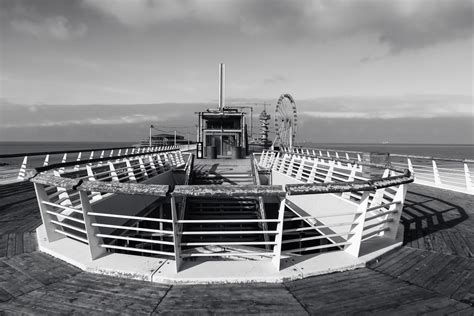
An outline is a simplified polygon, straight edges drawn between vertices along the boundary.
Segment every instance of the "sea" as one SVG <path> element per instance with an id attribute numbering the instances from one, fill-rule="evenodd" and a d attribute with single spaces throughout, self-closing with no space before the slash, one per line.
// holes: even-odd
<path id="1" fill-rule="evenodd" d="M 330 149 L 367 152 L 373 152 L 425 156 L 445 158 L 468 159 L 474 159 L 474 144 L 390 144 L 356 143 L 302 143 L 301 146 L 313 148 Z M 85 152 L 89 149 L 94 149 L 120 147 L 129 147 L 133 145 L 133 142 L 0 142 L 0 155 L 4 154 L 27 153 L 54 151 L 81 150 Z"/>

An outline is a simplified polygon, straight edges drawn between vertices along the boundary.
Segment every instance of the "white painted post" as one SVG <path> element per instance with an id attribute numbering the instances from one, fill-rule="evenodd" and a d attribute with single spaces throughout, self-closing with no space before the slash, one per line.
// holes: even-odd
<path id="1" fill-rule="evenodd" d="M 354 165 L 351 170 L 351 171 L 347 180 L 347 182 L 353 182 L 355 178 L 356 170 L 357 169 L 355 165 Z M 352 192 L 347 191 L 342 193 L 341 197 L 346 199 L 350 199 Z"/>
<path id="2" fill-rule="evenodd" d="M 377 189 L 371 202 L 370 207 L 373 207 L 378 206 L 382 204 L 383 198 L 385 192 L 385 188 L 379 188 L 381 189 Z M 389 177 L 390 171 L 389 169 L 385 169 L 383 174 L 382 177 L 383 178 Z"/>
<path id="3" fill-rule="evenodd" d="M 109 161 L 108 164 L 110 170 L 110 174 L 112 178 L 112 181 L 117 182 L 119 182 L 119 179 L 117 174 L 116 171 L 115 167 L 113 163 Z"/>
<path id="4" fill-rule="evenodd" d="M 63 156 L 61 163 L 64 163 L 62 164 L 66 163 L 67 158 L 67 154 L 66 152 Z M 59 172 L 60 174 L 65 172 L 65 167 L 61 167 L 59 170 Z"/>
<path id="5" fill-rule="evenodd" d="M 91 261 L 97 259 L 101 257 L 107 253 L 106 249 L 101 246 L 103 243 L 103 239 L 97 236 L 99 233 L 98 227 L 92 226 L 93 223 L 97 223 L 95 216 L 88 215 L 92 210 L 89 199 L 87 193 L 83 191 L 79 191 L 84 221 L 87 238 L 91 257 Z"/>
<path id="6" fill-rule="evenodd" d="M 439 186 L 440 184 L 441 186 L 441 181 L 439 173 L 437 166 L 437 165 L 434 159 L 432 159 L 433 172 L 434 176 L 435 185 Z"/>
<path id="7" fill-rule="evenodd" d="M 319 150 L 319 156 L 323 156 L 322 152 L 323 151 Z"/>
<path id="8" fill-rule="evenodd" d="M 324 181 L 325 183 L 330 182 L 331 182 L 333 173 L 334 167 L 335 164 L 333 160 L 332 159 L 329 163 L 329 168 Z"/>
<path id="9" fill-rule="evenodd" d="M 19 173 L 17 179 L 20 180 L 24 180 L 26 176 L 26 172 L 27 158 L 29 157 L 25 156 L 22 162 Z"/>
<path id="10" fill-rule="evenodd" d="M 469 168 L 466 162 L 464 164 L 464 170 L 466 185 L 467 192 L 472 192 L 473 190 L 471 178 Z"/>
<path id="11" fill-rule="evenodd" d="M 181 238 L 178 220 L 179 220 L 177 213 L 176 200 L 175 196 L 172 193 L 171 198 L 171 206 L 172 218 L 173 224 L 172 222 L 173 232 L 174 251 L 175 253 L 175 264 L 176 272 L 177 274 L 180 270 L 181 265 L 182 261 L 181 254 Z"/>
<path id="12" fill-rule="evenodd" d="M 109 156 L 109 158 L 113 157 L 113 154 L 114 150 L 111 150 Z"/>
<path id="13" fill-rule="evenodd" d="M 313 161 L 313 164 L 308 178 L 308 182 L 306 183 L 313 183 L 315 182 L 315 178 L 317 167 L 317 161 Z"/>
<path id="14" fill-rule="evenodd" d="M 148 161 L 150 165 L 151 169 L 151 170 L 155 176 L 156 175 L 158 174 L 154 161 L 153 156 L 154 155 L 149 155 L 148 157 Z"/>
<path id="15" fill-rule="evenodd" d="M 132 167 L 129 159 L 127 158 L 125 158 L 125 162 L 127 167 L 128 177 L 130 182 L 136 182 L 136 179 L 133 168 Z"/>
<path id="16" fill-rule="evenodd" d="M 89 182 L 90 181 L 96 181 L 95 176 L 92 169 L 90 165 L 87 165 L 86 168 Z"/>
<path id="17" fill-rule="evenodd" d="M 357 160 L 360 162 L 362 160 L 360 155 L 358 152 L 357 156 Z"/>
<path id="18" fill-rule="evenodd" d="M 129 148 L 126 148 L 124 155 L 128 155 Z"/>
<path id="19" fill-rule="evenodd" d="M 91 151 L 89 158 L 89 160 L 92 160 L 94 156 L 94 151 Z M 93 164 L 90 162 L 87 164 L 90 166 Z"/>
<path id="20" fill-rule="evenodd" d="M 59 196 L 59 199 L 63 199 L 63 200 L 60 204 L 60 205 L 67 206 L 72 206 L 72 202 L 71 201 L 68 193 L 66 189 L 61 187 L 57 187 L 57 191 L 60 192 Z M 58 172 L 57 170 L 53 170 L 53 175 L 57 177 L 61 177 L 60 172 L 60 171 Z"/>
<path id="21" fill-rule="evenodd" d="M 369 195 L 369 191 L 365 191 L 363 194 L 357 209 L 352 226 L 351 226 L 349 238 L 346 240 L 351 243 L 345 247 L 344 251 L 355 257 L 358 257 L 361 244 L 363 231 L 365 220 L 368 203 Z"/>
<path id="22" fill-rule="evenodd" d="M 399 201 L 399 203 L 391 205 L 388 210 L 394 212 L 387 216 L 387 219 L 389 219 L 392 221 L 384 223 L 384 228 L 387 228 L 387 230 L 383 231 L 382 234 L 385 237 L 395 240 L 402 212 L 407 190 L 407 184 L 401 184 L 398 188 L 393 201 Z"/>
<path id="23" fill-rule="evenodd" d="M 139 157 L 138 159 L 141 171 L 144 177 L 148 179 L 149 177 L 144 164 L 142 157 Z"/>
<path id="24" fill-rule="evenodd" d="M 291 159 L 287 170 L 286 169 L 286 174 L 290 176 L 291 176 L 293 167 L 294 165 L 295 155 L 291 155 Z"/>
<path id="25" fill-rule="evenodd" d="M 100 155 L 100 159 L 103 159 L 105 153 L 104 150 L 102 150 Z M 102 161 L 99 161 L 98 166 L 101 166 L 102 165 Z"/>
<path id="26" fill-rule="evenodd" d="M 81 153 L 80 151 L 76 160 L 76 162 L 80 162 L 81 160 L 82 151 Z M 80 167 L 79 164 L 77 164 L 74 166 L 74 170 L 79 170 Z"/>
<path id="27" fill-rule="evenodd" d="M 46 212 L 51 210 L 49 205 L 43 204 L 43 200 L 49 202 L 49 198 L 46 192 L 44 185 L 36 183 L 34 183 L 35 190 L 42 220 L 45 229 L 48 242 L 53 242 L 60 239 L 65 238 L 65 236 L 57 232 L 56 229 L 61 230 L 63 229 L 55 226 L 50 220 L 55 220 L 57 219 L 52 217 L 55 216 Z"/>
<path id="28" fill-rule="evenodd" d="M 412 174 L 414 170 L 413 167 L 411 159 L 407 157 L 407 162 L 409 171 L 410 171 Z"/>
<path id="29" fill-rule="evenodd" d="M 43 163 L 43 166 L 48 166 L 49 164 L 49 160 L 50 156 L 51 155 L 47 154 Z"/>
<path id="30" fill-rule="evenodd" d="M 281 197 L 280 204 L 278 215 L 278 221 L 276 229 L 277 232 L 275 236 L 275 244 L 273 250 L 273 255 L 272 262 L 275 267 L 276 271 L 280 271 L 281 257 L 282 245 L 283 227 L 284 223 L 284 219 L 285 203 L 286 199 Z"/>
<path id="31" fill-rule="evenodd" d="M 297 172 L 296 177 L 297 180 L 300 180 L 302 178 L 304 163 L 305 165 L 306 159 L 304 158 L 303 157 L 300 161 L 300 165 Z"/>

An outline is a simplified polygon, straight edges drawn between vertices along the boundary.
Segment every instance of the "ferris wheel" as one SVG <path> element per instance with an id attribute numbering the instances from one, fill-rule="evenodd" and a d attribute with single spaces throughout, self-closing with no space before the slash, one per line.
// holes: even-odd
<path id="1" fill-rule="evenodd" d="M 288 147 L 292 147 L 294 141 L 296 137 L 297 127 L 297 116 L 296 105 L 293 98 L 290 94 L 282 94 L 278 100 L 275 109 L 275 113 L 274 117 L 275 121 L 275 136 L 274 145 L 276 144 L 280 146 Z"/>

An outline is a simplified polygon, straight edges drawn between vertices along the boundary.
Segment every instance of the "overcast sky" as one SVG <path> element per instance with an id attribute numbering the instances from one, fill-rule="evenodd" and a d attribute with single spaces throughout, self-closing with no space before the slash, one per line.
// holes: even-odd
<path id="1" fill-rule="evenodd" d="M 202 0 L 128 1 L 106 0 L 38 1 L 0 0 L 0 141 L 57 140 L 133 141 L 146 136 L 149 123 L 190 127 L 195 124 L 194 112 L 216 105 L 218 62 L 225 62 L 227 70 L 226 92 L 229 100 L 267 101 L 274 104 L 281 93 L 291 93 L 296 100 L 301 124 L 298 135 L 299 140 L 316 139 L 320 142 L 349 142 L 474 143 L 473 70 L 473 0 L 364 0 L 356 1 Z"/>

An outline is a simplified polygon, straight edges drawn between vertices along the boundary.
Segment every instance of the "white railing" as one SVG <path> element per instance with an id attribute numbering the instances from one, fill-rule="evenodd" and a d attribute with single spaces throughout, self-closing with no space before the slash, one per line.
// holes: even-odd
<path id="1" fill-rule="evenodd" d="M 340 247 L 354 255 L 358 253 L 361 242 L 375 236 L 395 239 L 406 194 L 407 187 L 405 183 L 394 184 L 382 187 L 374 183 L 371 191 L 354 189 L 353 183 L 362 183 L 371 179 L 364 174 L 363 163 L 354 163 L 354 161 L 334 160 L 321 156 L 309 154 L 282 153 L 274 155 L 268 152 L 263 152 L 259 158 L 261 168 L 271 168 L 273 184 L 284 184 L 291 194 L 287 197 L 287 207 L 299 216 L 287 221 L 304 221 L 310 224 L 310 227 L 298 228 L 283 232 L 288 233 L 316 229 L 320 232 L 321 236 L 307 237 L 303 241 L 326 238 L 330 239 L 333 243 L 309 247 L 303 247 L 290 250 L 291 253 L 327 248 Z M 296 193 L 302 193 L 308 196 L 298 198 L 298 203 L 292 203 L 291 184 L 304 184 L 320 184 L 326 190 L 335 184 L 350 184 L 335 189 L 331 194 L 335 197 L 353 204 L 350 211 L 339 212 L 335 210 L 326 210 L 321 204 L 317 204 L 315 199 L 309 195 L 311 191 Z M 390 180 L 390 177 L 404 177 L 403 170 L 391 169 L 385 169 L 380 182 Z M 297 238 L 285 242 L 290 243 L 302 242 Z"/>
<path id="2" fill-rule="evenodd" d="M 368 181 L 362 170 L 363 165 L 352 161 L 336 160 L 308 155 L 283 153 L 273 155 L 267 151 L 253 160 L 262 162 L 258 167 L 264 169 L 270 167 L 272 186 L 257 185 L 235 186 L 200 186 L 186 185 L 193 165 L 191 154 L 185 162 L 181 151 L 147 154 L 99 162 L 92 166 L 85 163 L 74 169 L 61 171 L 68 163 L 43 168 L 39 174 L 30 180 L 34 183 L 44 227 L 49 243 L 65 237 L 88 245 L 92 261 L 112 252 L 146 254 L 175 260 L 177 272 L 184 258 L 195 257 L 229 257 L 269 259 L 279 271 L 282 257 L 303 254 L 314 251 L 344 251 L 358 258 L 362 241 L 378 237 L 395 239 L 406 190 L 406 183 L 412 181 L 408 174 L 394 168 L 386 169 L 384 178 Z M 186 198 L 226 199 L 243 198 L 257 201 L 279 202 L 277 212 L 253 219 L 231 218 L 221 219 L 213 218 L 185 219 L 183 205 Z M 182 237 L 187 235 L 204 236 L 213 235 L 230 237 L 223 241 L 183 241 Z M 222 224 L 255 224 L 259 228 L 254 230 L 224 230 L 218 226 Z M 182 251 L 183 247 L 201 247 L 218 246 L 225 248 L 225 252 L 212 252 Z M 170 186 L 175 178 L 169 174 L 178 168 L 185 173 L 184 185 L 177 184 L 170 193 Z M 247 234 L 259 234 L 267 237 L 258 241 L 242 241 L 241 237 Z M 323 207 L 327 201 L 339 203 L 340 208 Z M 171 210 L 163 212 L 164 201 L 170 201 Z M 200 225 L 215 225 L 215 229 L 199 229 Z M 184 225 L 198 224 L 193 230 L 183 229 Z M 315 245 L 305 245 L 309 241 L 325 241 Z M 314 232 L 311 236 L 302 236 L 303 232 Z M 293 215 L 285 218 L 286 211 L 290 211 Z M 295 222 L 301 222 L 298 227 L 290 226 Z"/>
<path id="3" fill-rule="evenodd" d="M 457 159 L 411 155 L 389 154 L 390 164 L 396 167 L 409 169 L 414 175 L 414 182 L 418 184 L 456 191 L 469 194 L 474 194 L 474 159 Z M 315 156 L 325 156 L 337 159 L 355 160 L 362 162 L 363 158 L 363 152 L 327 149 L 300 148 L 296 147 L 291 149 L 284 148 L 285 152 L 304 154 L 309 154 Z"/>
<path id="4" fill-rule="evenodd" d="M 10 164 L 23 157 L 19 169 L 9 166 L 7 170 L 3 170 L 3 173 L 8 173 L 9 179 L 14 177 L 18 180 L 22 181 L 28 179 L 28 172 L 35 168 L 47 166 L 51 164 L 77 162 L 76 168 L 82 163 L 95 160 L 109 158 L 110 160 L 119 158 L 130 155 L 151 153 L 163 151 L 175 151 L 173 150 L 190 151 L 195 150 L 196 146 L 194 143 L 189 145 L 171 146 L 139 147 L 112 148 L 98 149 L 70 150 L 71 151 L 58 151 L 27 153 L 9 154 L 1 154 L 0 158 L 10 162 Z"/>

